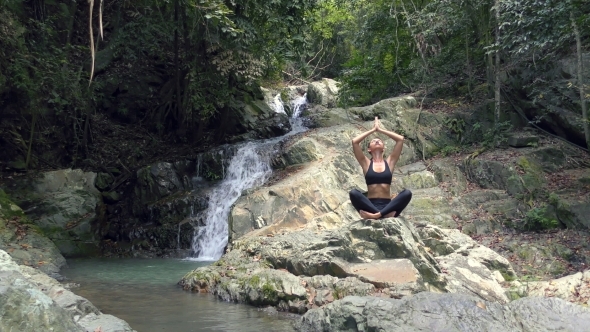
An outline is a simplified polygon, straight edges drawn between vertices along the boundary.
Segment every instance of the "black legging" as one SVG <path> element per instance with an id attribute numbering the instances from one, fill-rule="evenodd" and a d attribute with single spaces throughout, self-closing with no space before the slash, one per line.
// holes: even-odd
<path id="1" fill-rule="evenodd" d="M 381 212 L 382 217 L 394 211 L 396 211 L 395 217 L 399 216 L 409 203 L 412 197 L 411 191 L 406 189 L 402 190 L 394 199 L 372 198 L 368 198 L 356 189 L 354 189 L 349 193 L 351 202 L 357 211 L 363 210 L 372 213 Z"/>

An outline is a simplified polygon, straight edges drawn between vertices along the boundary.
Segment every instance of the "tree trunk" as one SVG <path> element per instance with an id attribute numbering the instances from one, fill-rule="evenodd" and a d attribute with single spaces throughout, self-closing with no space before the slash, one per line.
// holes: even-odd
<path id="1" fill-rule="evenodd" d="M 25 169 L 29 169 L 31 158 L 32 150 L 32 146 L 34 137 L 35 125 L 36 125 L 37 113 L 33 113 L 30 134 L 29 144 L 28 146 L 26 159 L 25 164 Z"/>
<path id="2" fill-rule="evenodd" d="M 501 87 L 500 74 L 500 51 L 499 47 L 500 41 L 500 29 L 499 31 L 500 18 L 498 0 L 496 0 L 496 6 L 495 13 L 496 21 L 495 28 L 496 40 L 496 44 L 498 48 L 495 54 L 495 64 L 494 68 L 495 72 L 495 122 L 496 126 L 499 125 L 500 120 L 500 116 L 501 108 L 500 110 L 501 102 L 501 98 L 500 91 Z"/>
<path id="3" fill-rule="evenodd" d="M 581 105 L 582 111 L 583 125 L 586 143 L 590 149 L 590 135 L 589 120 L 586 107 L 584 87 L 583 72 L 582 45 L 581 47 L 581 35 L 573 15 L 573 13 L 570 13 L 570 17 L 576 40 L 577 58 L 577 71 L 579 91 Z"/>
<path id="4" fill-rule="evenodd" d="M 180 127 L 183 125 L 182 111 L 181 92 L 181 85 L 179 55 L 179 25 L 178 21 L 179 13 L 179 0 L 174 0 L 174 21 L 175 25 L 174 32 L 174 55 L 175 77 L 175 90 L 176 108 L 175 112 L 177 120 L 182 122 L 176 125 Z"/>

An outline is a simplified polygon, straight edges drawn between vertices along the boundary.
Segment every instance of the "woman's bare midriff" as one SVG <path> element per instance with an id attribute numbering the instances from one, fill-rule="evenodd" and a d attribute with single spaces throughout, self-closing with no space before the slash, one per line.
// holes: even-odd
<path id="1" fill-rule="evenodd" d="M 368 185 L 368 189 L 367 198 L 378 198 L 389 199 L 391 198 L 390 189 L 390 185 L 388 184 L 371 184 L 373 185 Z"/>

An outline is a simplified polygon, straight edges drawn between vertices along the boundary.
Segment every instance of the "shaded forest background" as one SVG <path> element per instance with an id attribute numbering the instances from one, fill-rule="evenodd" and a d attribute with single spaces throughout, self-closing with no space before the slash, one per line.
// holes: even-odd
<path id="1" fill-rule="evenodd" d="M 342 82 L 340 107 L 370 104 L 391 96 L 414 92 L 425 103 L 443 99 L 455 108 L 472 107 L 493 120 L 492 134 L 511 126 L 511 115 L 534 123 L 584 148 L 590 145 L 586 101 L 589 97 L 590 2 L 586 0 L 372 0 L 169 0 L 102 0 L 81 1 L 49 0 L 0 0 L 0 158 L 8 169 L 81 167 L 87 169 L 132 168 L 159 160 L 198 152 L 229 141 L 244 102 L 260 96 L 260 86 L 299 84 L 326 77 Z M 575 131 L 555 116 L 566 111 L 582 119 Z"/>

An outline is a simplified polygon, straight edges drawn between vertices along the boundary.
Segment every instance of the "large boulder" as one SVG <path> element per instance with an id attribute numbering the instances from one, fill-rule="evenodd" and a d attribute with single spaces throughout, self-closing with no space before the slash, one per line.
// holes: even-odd
<path id="1" fill-rule="evenodd" d="M 74 294 L 54 279 L 36 269 L 16 264 L 5 251 L 0 250 L 0 331 L 59 331 L 70 332 L 79 331 L 84 332 L 97 330 L 100 326 L 102 332 L 135 332 L 125 321 L 111 315 L 102 314 L 96 307 L 86 299 Z"/>
<path id="2" fill-rule="evenodd" d="M 523 296 L 536 297 L 555 297 L 563 299 L 569 302 L 576 303 L 587 306 L 590 305 L 590 270 L 584 271 L 557 279 L 546 281 L 532 281 L 524 283 L 519 282 L 515 282 L 507 294 L 517 298 Z"/>
<path id="3" fill-rule="evenodd" d="M 368 295 L 375 292 L 375 287 L 371 284 L 363 282 L 353 277 L 342 279 L 325 275 L 311 277 L 294 275 L 285 270 L 273 269 L 260 257 L 241 250 L 232 250 L 219 261 L 212 265 L 196 269 L 186 274 L 178 283 L 186 290 L 211 293 L 223 300 L 261 305 L 272 305 L 281 310 L 297 313 L 303 313 L 310 309 L 326 304 L 348 295 Z"/>
<path id="4" fill-rule="evenodd" d="M 313 82 L 308 85 L 307 92 L 307 98 L 309 102 L 315 104 L 320 105 L 331 108 L 336 106 L 338 95 L 339 88 L 337 82 L 331 79 L 325 78 L 321 81 Z"/>
<path id="5" fill-rule="evenodd" d="M 260 232 L 271 233 L 278 228 L 296 228 L 308 223 L 316 223 L 323 228 L 333 228 L 343 223 L 358 220 L 358 215 L 350 203 L 348 193 L 351 189 L 358 188 L 362 189 L 366 187 L 360 166 L 352 154 L 351 139 L 358 134 L 359 130 L 351 125 L 343 125 L 332 128 L 321 128 L 292 143 L 288 143 L 282 154 L 275 161 L 275 167 L 279 168 L 303 164 L 303 169 L 280 182 L 271 186 L 252 189 L 238 199 L 230 212 L 230 238 L 236 239 L 253 230 L 267 226 Z M 399 168 L 416 160 L 412 145 L 407 143 L 398 162 Z M 433 177 L 426 175 L 428 184 L 432 182 Z M 402 177 L 413 176 L 411 172 L 406 172 Z"/>
<path id="6" fill-rule="evenodd" d="M 99 253 L 99 240 L 96 234 L 98 226 L 103 220 L 105 211 L 101 193 L 94 186 L 97 173 L 85 172 L 79 169 L 65 169 L 42 173 L 38 178 L 19 178 L 15 180 L 14 185 L 6 188 L 8 192 L 14 200 L 26 213 L 29 218 L 49 239 L 53 241 L 63 255 L 67 257 L 84 256 L 91 256 Z"/>
<path id="7" fill-rule="evenodd" d="M 311 127 L 326 127 L 347 124 L 347 123 L 373 120 L 376 116 L 380 118 L 387 128 L 395 128 L 395 131 L 404 136 L 411 141 L 422 158 L 428 158 L 433 156 L 445 147 L 456 145 L 456 140 L 447 128 L 445 122 L 447 115 L 427 112 L 416 108 L 417 102 L 413 96 L 403 96 L 382 100 L 372 105 L 361 107 L 353 107 L 345 109 L 339 108 L 328 108 L 321 105 L 310 108 L 307 112 Z M 364 125 L 368 130 L 372 125 Z"/>
<path id="8" fill-rule="evenodd" d="M 233 142 L 256 139 L 277 137 L 286 134 L 291 130 L 291 126 L 288 115 L 284 112 L 278 112 L 268 104 L 271 103 L 264 100 L 252 100 L 245 103 L 238 111 L 238 116 L 240 120 L 238 127 L 242 127 L 243 134 L 237 136 L 232 139 Z"/>
<path id="9" fill-rule="evenodd" d="M 350 296 L 317 309 L 310 310 L 301 319 L 298 325 L 299 331 L 446 331 L 579 331 L 590 324 L 590 310 L 555 298 L 527 298 L 512 302 L 506 305 L 485 301 L 465 294 L 436 294 L 424 292 L 414 296 L 395 299 Z"/>
<path id="10" fill-rule="evenodd" d="M 65 260 L 53 242 L 43 235 L 41 231 L 28 219 L 20 208 L 10 200 L 8 196 L 0 188 L 0 249 L 7 251 L 14 260 L 20 264 L 35 267 L 48 274 L 53 275 L 57 274 L 61 268 L 67 264 Z"/>

